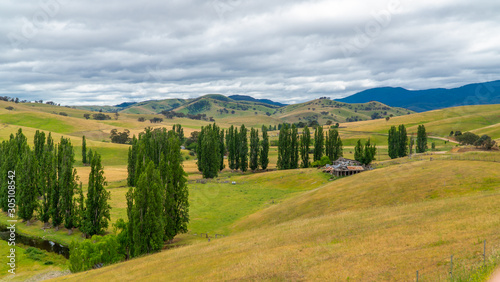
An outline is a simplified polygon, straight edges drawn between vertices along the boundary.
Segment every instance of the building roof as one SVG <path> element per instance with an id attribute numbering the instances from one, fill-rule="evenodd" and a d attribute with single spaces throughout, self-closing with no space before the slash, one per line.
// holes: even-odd
<path id="1" fill-rule="evenodd" d="M 358 171 L 364 171 L 364 168 L 361 166 L 347 166 L 348 171 L 349 170 Z"/>

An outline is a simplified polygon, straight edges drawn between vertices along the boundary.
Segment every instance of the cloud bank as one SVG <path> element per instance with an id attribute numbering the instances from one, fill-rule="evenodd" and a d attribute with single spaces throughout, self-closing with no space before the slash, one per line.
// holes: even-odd
<path id="1" fill-rule="evenodd" d="M 465 84 L 498 79 L 500 55 L 500 2 L 487 0 L 469 1 L 462 0 L 420 1 L 398 0 L 352 1 L 214 0 L 129 1 L 63 0 L 19 1 L 7 0 L 2 2 L 0 15 L 0 94 L 30 100 L 52 100 L 65 105 L 84 104 L 117 104 L 122 102 L 180 97 L 189 98 L 211 93 L 250 95 L 257 98 L 266 98 L 286 103 L 300 102 L 323 96 L 341 98 L 365 89 L 380 86 L 399 86 L 411 89 L 424 89 L 438 87 L 457 87 Z"/>

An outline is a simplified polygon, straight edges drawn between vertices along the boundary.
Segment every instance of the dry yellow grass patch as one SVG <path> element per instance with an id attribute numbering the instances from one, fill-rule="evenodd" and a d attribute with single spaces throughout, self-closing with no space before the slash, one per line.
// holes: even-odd
<path id="1" fill-rule="evenodd" d="M 108 166 L 104 167 L 104 175 L 106 178 L 107 183 L 111 182 L 115 182 L 127 179 L 128 175 L 127 167 L 125 166 Z M 90 166 L 86 166 L 84 167 L 77 167 L 77 174 L 79 178 L 79 181 L 86 185 L 88 182 L 90 171 Z"/>

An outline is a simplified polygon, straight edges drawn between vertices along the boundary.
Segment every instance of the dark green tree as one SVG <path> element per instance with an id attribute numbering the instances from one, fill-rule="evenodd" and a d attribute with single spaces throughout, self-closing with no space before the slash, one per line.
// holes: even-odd
<path id="1" fill-rule="evenodd" d="M 95 152 L 94 153 L 91 159 L 91 170 L 89 175 L 88 190 L 85 204 L 86 212 L 85 218 L 82 227 L 82 232 L 89 236 L 103 234 L 108 226 L 108 222 L 110 219 L 110 212 L 111 206 L 107 203 L 110 198 L 110 192 L 106 191 L 104 186 L 107 185 L 102 165 L 101 164 L 101 156 Z"/>
<path id="2" fill-rule="evenodd" d="M 369 165 L 374 159 L 375 161 L 376 151 L 376 147 L 375 145 L 371 145 L 370 139 L 368 139 L 363 147 L 361 140 L 360 141 L 359 139 L 355 147 L 355 160 L 365 165 Z"/>
<path id="3" fill-rule="evenodd" d="M 249 166 L 252 171 L 254 171 L 258 169 L 259 165 L 259 158 L 260 146 L 259 141 L 258 130 L 257 130 L 252 127 L 250 131 L 250 162 Z"/>
<path id="4" fill-rule="evenodd" d="M 237 170 L 240 168 L 240 151 L 241 149 L 239 143 L 240 145 L 240 137 L 241 137 L 238 131 L 238 129 L 236 126 L 234 129 L 233 135 L 234 134 L 233 140 L 234 152 L 234 158 L 235 162 L 234 169 Z"/>
<path id="5" fill-rule="evenodd" d="M 363 155 L 363 162 L 361 162 L 365 165 L 367 165 L 371 164 L 372 161 L 375 160 L 376 152 L 376 146 L 370 144 L 370 140 L 369 138 L 365 144 Z"/>
<path id="6" fill-rule="evenodd" d="M 399 125 L 398 132 L 398 144 L 397 142 L 398 148 L 398 156 L 400 157 L 404 157 L 408 155 L 408 138 L 406 129 L 404 125 L 402 124 L 403 125 Z"/>
<path id="7" fill-rule="evenodd" d="M 83 164 L 87 164 L 87 158 L 86 143 L 86 139 L 84 135 L 82 138 L 82 162 Z"/>
<path id="8" fill-rule="evenodd" d="M 267 169 L 269 162 L 269 144 L 268 129 L 264 126 L 262 126 L 262 137 L 260 155 L 259 159 L 259 163 L 262 169 L 265 170 Z"/>
<path id="9" fill-rule="evenodd" d="M 60 152 L 59 145 L 55 145 L 54 151 L 55 153 L 54 160 L 55 158 L 55 166 L 57 174 L 56 173 L 57 178 L 54 179 L 54 183 L 50 192 L 50 217 L 52 221 L 52 226 L 58 229 L 60 224 L 63 222 L 63 210 L 61 204 L 61 185 L 60 187 L 61 181 L 59 176 L 62 171 L 62 166 L 61 156 L 59 156 Z"/>
<path id="10" fill-rule="evenodd" d="M 416 151 L 418 153 L 424 153 L 427 149 L 427 136 L 426 132 L 425 127 L 424 125 L 419 125 L 418 128 L 417 132 Z"/>
<path id="11" fill-rule="evenodd" d="M 324 153 L 324 139 L 323 130 L 322 126 L 317 126 L 315 131 L 314 140 L 314 156 L 313 160 L 315 161 L 319 161 L 323 155 Z"/>
<path id="12" fill-rule="evenodd" d="M 354 159 L 359 162 L 362 163 L 364 162 L 364 155 L 363 146 L 361 142 L 361 140 L 358 140 L 355 147 Z"/>
<path id="13" fill-rule="evenodd" d="M 217 177 L 220 169 L 220 149 L 218 129 L 214 123 L 214 126 L 210 125 L 203 127 L 202 128 L 199 138 L 201 141 L 200 148 L 198 149 L 199 153 L 198 160 L 198 165 L 199 169 L 202 173 L 204 178 L 213 178 Z"/>
<path id="14" fill-rule="evenodd" d="M 60 197 L 60 206 L 65 227 L 68 229 L 75 227 L 75 211 L 73 197 L 77 187 L 77 176 L 76 169 L 74 169 L 74 151 L 70 140 L 66 138 L 62 137 L 58 149 L 58 182 Z"/>
<path id="15" fill-rule="evenodd" d="M 295 169 L 299 167 L 299 137 L 298 130 L 295 124 L 292 124 L 290 135 L 290 166 L 289 164 L 290 169 Z"/>
<path id="16" fill-rule="evenodd" d="M 134 134 L 131 143 L 132 147 L 129 147 L 128 154 L 128 163 L 127 168 L 128 172 L 127 183 L 128 186 L 135 186 L 135 169 L 137 162 L 137 149 L 138 145 L 137 144 L 137 139 Z"/>
<path id="17" fill-rule="evenodd" d="M 231 170 L 235 170 L 236 168 L 236 150 L 234 142 L 235 140 L 234 129 L 234 127 L 235 126 L 231 125 L 226 134 L 226 145 L 228 152 L 228 165 Z"/>
<path id="18" fill-rule="evenodd" d="M 45 225 L 47 225 L 51 216 L 51 194 L 57 185 L 57 172 L 56 155 L 55 151 L 54 142 L 50 132 L 47 137 L 47 143 L 44 147 L 43 155 L 40 159 L 40 163 L 44 163 L 41 167 L 40 184 L 40 192 L 41 200 L 38 213 L 39 213 L 40 219 Z"/>
<path id="19" fill-rule="evenodd" d="M 187 233 L 187 225 L 189 221 L 189 209 L 187 181 L 187 175 L 184 170 L 182 164 L 183 160 L 180 148 L 180 141 L 172 132 L 168 132 L 168 136 L 167 141 L 168 145 L 166 149 L 165 157 L 160 162 L 160 174 L 164 189 L 163 194 L 164 199 L 163 206 L 164 234 L 164 240 L 172 240 L 178 233 Z"/>
<path id="20" fill-rule="evenodd" d="M 243 172 L 245 172 L 248 168 L 248 147 L 247 134 L 247 130 L 244 125 L 241 125 L 240 130 L 238 142 L 239 146 L 239 169 Z"/>
<path id="21" fill-rule="evenodd" d="M 37 182 L 37 175 L 36 171 L 39 163 L 35 157 L 35 152 L 31 151 L 27 144 L 19 153 L 16 170 L 16 184 L 17 196 L 16 194 L 18 208 L 17 211 L 19 217 L 25 221 L 31 220 L 38 205 L 38 199 Z"/>
<path id="22" fill-rule="evenodd" d="M 300 153 L 302 162 L 301 166 L 304 168 L 308 168 L 310 166 L 309 153 L 310 140 L 311 140 L 309 128 L 306 126 L 303 131 L 302 135 L 300 137 Z"/>
<path id="23" fill-rule="evenodd" d="M 129 220 L 132 226 L 133 234 L 132 239 L 134 247 L 134 256 L 138 256 L 142 254 L 160 251 L 163 247 L 164 225 L 163 211 L 164 207 L 164 190 L 163 190 L 159 171 L 155 167 L 154 162 L 150 160 L 141 174 L 138 179 L 136 188 L 133 191 L 133 206 Z"/>
<path id="24" fill-rule="evenodd" d="M 336 160 L 342 156 L 343 156 L 343 145 L 339 134 L 337 130 L 335 129 L 330 129 L 327 134 L 325 140 L 325 148 L 326 156 L 328 156 L 330 160 Z"/>
<path id="25" fill-rule="evenodd" d="M 289 125 L 285 123 L 286 124 L 280 124 L 279 126 L 280 128 L 278 144 L 278 158 L 277 165 L 278 169 L 290 169 L 291 153 L 290 147 L 291 149 L 290 130 Z"/>
<path id="26" fill-rule="evenodd" d="M 389 131 L 388 136 L 388 154 L 391 159 L 397 158 L 398 156 L 398 147 L 399 149 L 398 143 L 399 141 L 398 134 L 397 130 L 395 126 L 392 126 Z"/>
<path id="27" fill-rule="evenodd" d="M 219 144 L 219 151 L 220 161 L 219 170 L 222 171 L 225 167 L 224 161 L 224 157 L 226 153 L 226 149 L 224 139 L 224 130 L 217 127 Z M 215 123 L 214 126 L 215 128 Z"/>

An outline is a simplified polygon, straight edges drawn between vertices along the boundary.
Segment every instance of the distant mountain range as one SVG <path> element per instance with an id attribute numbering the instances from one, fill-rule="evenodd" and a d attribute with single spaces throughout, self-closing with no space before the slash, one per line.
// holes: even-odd
<path id="1" fill-rule="evenodd" d="M 375 88 L 366 90 L 345 98 L 336 100 L 347 103 L 364 103 L 372 101 L 377 101 L 392 107 L 402 107 L 417 112 L 421 112 L 457 106 L 491 104 L 500 104 L 500 80 L 496 81 L 466 85 L 458 88 L 448 89 L 443 88 L 423 90 L 408 90 L 400 87 L 396 88 L 391 87 Z"/>
<path id="2" fill-rule="evenodd" d="M 375 102 L 352 104 L 334 101 L 325 97 L 298 104 L 286 105 L 265 99 L 256 99 L 249 96 L 235 95 L 229 97 L 218 94 L 210 94 L 190 99 L 176 99 L 154 100 L 139 102 L 127 102 L 112 106 L 80 106 L 74 107 L 82 110 L 99 111 L 110 113 L 118 112 L 123 114 L 156 115 L 162 113 L 168 115 L 183 114 L 192 118 L 201 115 L 207 119 L 226 120 L 267 124 L 277 124 L 282 122 L 307 123 L 317 121 L 322 124 L 330 123 L 356 121 L 376 119 L 410 114 L 414 112 L 398 107 L 390 107 L 381 103 Z"/>
<path id="3" fill-rule="evenodd" d="M 267 99 L 256 99 L 250 96 L 242 95 L 232 95 L 228 97 L 236 101 L 245 101 L 258 102 L 267 104 L 274 105 L 282 107 L 282 106 L 286 106 L 288 104 L 278 103 L 280 102 L 275 102 L 271 100 Z"/>

